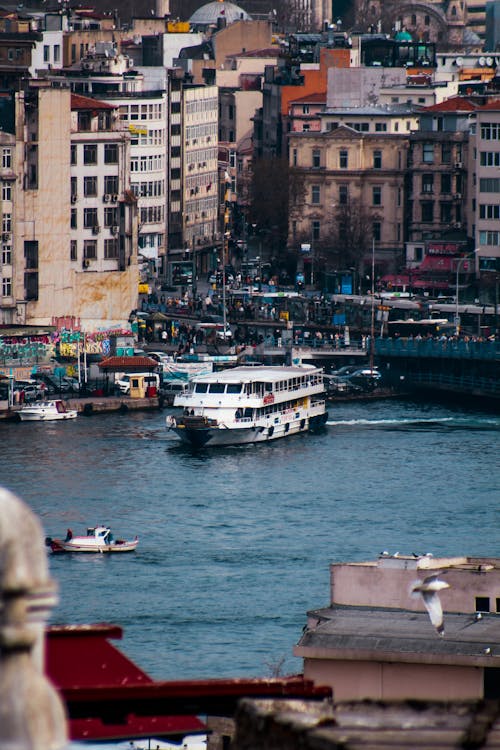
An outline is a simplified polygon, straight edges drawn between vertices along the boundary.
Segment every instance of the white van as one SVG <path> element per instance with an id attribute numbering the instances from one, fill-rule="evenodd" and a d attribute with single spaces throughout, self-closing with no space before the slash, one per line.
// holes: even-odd
<path id="1" fill-rule="evenodd" d="M 129 373 L 121 375 L 119 379 L 115 380 L 115 385 L 122 393 L 126 395 L 130 393 L 130 379 L 139 376 L 144 377 L 144 382 L 147 387 L 153 386 L 158 390 L 160 386 L 160 378 L 158 374 L 154 373 L 143 373 Z"/>
<path id="2" fill-rule="evenodd" d="M 164 380 L 161 387 L 160 393 L 164 398 L 165 403 L 168 405 L 173 405 L 175 397 L 178 395 L 182 395 L 189 390 L 189 384 L 187 381 L 175 380 Z"/>

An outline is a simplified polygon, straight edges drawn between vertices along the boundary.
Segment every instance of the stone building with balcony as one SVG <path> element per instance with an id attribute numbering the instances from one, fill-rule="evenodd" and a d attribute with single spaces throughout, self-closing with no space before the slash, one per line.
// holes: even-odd
<path id="1" fill-rule="evenodd" d="M 329 271 L 355 266 L 361 275 L 369 272 L 372 243 L 375 249 L 379 274 L 395 267 L 401 262 L 403 247 L 404 197 L 404 178 L 407 160 L 408 138 L 406 134 L 389 134 L 382 132 L 362 132 L 351 125 L 339 124 L 334 129 L 317 132 L 293 133 L 289 135 L 290 164 L 296 189 L 292 190 L 288 245 L 296 249 L 305 243 L 311 245 L 312 262 L 318 269 L 329 255 L 336 268 Z M 349 232 L 361 232 L 366 246 L 353 251 L 347 248 L 348 241 L 339 230 L 339 222 L 344 220 L 351 206 Z"/>

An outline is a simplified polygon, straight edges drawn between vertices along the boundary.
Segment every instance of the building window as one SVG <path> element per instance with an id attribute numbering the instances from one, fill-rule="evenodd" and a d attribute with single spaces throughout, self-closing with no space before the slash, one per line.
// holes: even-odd
<path id="1" fill-rule="evenodd" d="M 449 174 L 442 174 L 441 177 L 441 193 L 443 194 L 447 194 L 451 193 L 451 175 Z"/>
<path id="2" fill-rule="evenodd" d="M 500 140 L 500 123 L 493 122 L 495 123 L 485 123 L 481 124 L 481 138 L 484 140 L 493 140 L 497 141 Z"/>
<path id="3" fill-rule="evenodd" d="M 386 132 L 387 130 L 387 123 L 383 122 L 377 122 L 379 123 L 375 123 L 375 132 Z"/>
<path id="4" fill-rule="evenodd" d="M 373 168 L 376 169 L 381 169 L 382 167 L 382 151 L 380 150 L 375 150 L 373 153 Z"/>
<path id="5" fill-rule="evenodd" d="M 77 229 L 77 210 L 73 208 L 72 207 L 71 212 L 70 225 L 71 229 Z"/>
<path id="6" fill-rule="evenodd" d="M 5 169 L 11 169 L 12 165 L 12 152 L 10 148 L 3 148 L 2 151 L 2 168 Z"/>
<path id="7" fill-rule="evenodd" d="M 339 152 L 339 168 L 343 169 L 347 169 L 348 167 L 348 151 L 345 149 L 341 149 Z"/>
<path id="8" fill-rule="evenodd" d="M 498 247 L 500 244 L 500 231 L 480 231 L 479 236 L 480 243 L 481 245 Z"/>
<path id="9" fill-rule="evenodd" d="M 77 241 L 75 240 L 71 240 L 70 243 L 70 260 L 72 261 L 76 261 L 77 259 Z"/>
<path id="10" fill-rule="evenodd" d="M 2 278 L 2 296 L 6 297 L 10 297 L 12 294 L 12 282 L 11 278 Z"/>
<path id="11" fill-rule="evenodd" d="M 84 165 L 97 165 L 97 144 L 84 144 Z"/>
<path id="12" fill-rule="evenodd" d="M 375 221 L 372 225 L 372 232 L 373 240 L 376 242 L 380 242 L 381 238 L 381 222 L 379 221 Z"/>
<path id="13" fill-rule="evenodd" d="M 342 205 L 347 205 L 348 201 L 348 185 L 344 184 L 340 184 L 342 185 L 339 185 L 339 204 Z"/>
<path id="14" fill-rule="evenodd" d="M 292 149 L 292 166 L 296 167 L 297 165 L 297 157 L 298 155 L 297 148 L 293 148 L 295 149 Z"/>
<path id="15" fill-rule="evenodd" d="M 500 167 L 500 151 L 494 152 L 488 152 L 480 151 L 480 165 L 488 167 Z"/>
<path id="16" fill-rule="evenodd" d="M 315 168 L 319 168 L 321 165 L 321 153 L 320 149 L 313 149 L 312 152 L 312 167 Z"/>
<path id="17" fill-rule="evenodd" d="M 440 219 L 441 223 L 450 223 L 452 220 L 452 207 L 450 203 L 440 203 Z"/>
<path id="18" fill-rule="evenodd" d="M 118 243 L 117 239 L 113 238 L 114 239 L 105 239 L 104 244 L 104 259 L 118 259 Z"/>
<path id="19" fill-rule="evenodd" d="M 97 240 L 84 240 L 84 259 L 97 259 Z"/>
<path id="20" fill-rule="evenodd" d="M 12 189 L 10 183 L 2 183 L 2 201 L 11 201 L 12 197 Z"/>
<path id="21" fill-rule="evenodd" d="M 432 194 L 434 190 L 434 184 L 433 186 L 434 179 L 434 175 L 431 173 L 427 173 L 422 175 L 422 192 L 425 193 Z"/>
<path id="22" fill-rule="evenodd" d="M 309 104 L 304 104 L 302 108 L 302 113 L 305 114 L 309 114 L 310 111 Z"/>
<path id="23" fill-rule="evenodd" d="M 97 208 L 84 208 L 84 228 L 92 228 L 98 226 Z"/>
<path id="24" fill-rule="evenodd" d="M 441 160 L 443 164 L 447 164 L 451 163 L 452 153 L 451 143 L 447 142 L 441 145 Z"/>
<path id="25" fill-rule="evenodd" d="M 12 215 L 9 213 L 4 213 L 2 217 L 2 232 L 5 233 L 10 233 L 12 230 Z"/>
<path id="26" fill-rule="evenodd" d="M 433 222 L 434 205 L 433 201 L 425 201 L 421 203 L 421 221 L 425 223 L 429 223 Z"/>
<path id="27" fill-rule="evenodd" d="M 479 596 L 481 597 L 475 597 L 475 611 L 478 612 L 486 612 L 484 613 L 490 612 L 490 601 L 489 597 L 485 597 Z"/>
<path id="28" fill-rule="evenodd" d="M 118 194 L 118 176 L 114 175 L 106 175 L 104 178 L 104 194 Z"/>
<path id="29" fill-rule="evenodd" d="M 112 207 L 106 207 L 104 210 L 104 227 L 116 226 L 118 223 L 118 212 L 116 208 Z"/>
<path id="30" fill-rule="evenodd" d="M 382 205 L 382 188 L 379 186 L 373 186 L 372 189 L 372 205 L 374 206 L 378 206 Z"/>
<path id="31" fill-rule="evenodd" d="M 54 45 L 54 63 L 56 63 L 60 62 L 60 45 Z"/>
<path id="32" fill-rule="evenodd" d="M 71 165 L 77 165 L 77 149 L 76 145 L 71 145 L 70 154 L 70 161 Z"/>
<path id="33" fill-rule="evenodd" d="M 77 117 L 78 124 L 77 126 L 79 131 L 91 131 L 91 116 L 89 111 L 79 111 Z"/>
<path id="34" fill-rule="evenodd" d="M 43 48 L 43 59 L 45 63 L 49 63 L 50 61 L 50 49 L 49 45 L 44 45 Z"/>
<path id="35" fill-rule="evenodd" d="M 319 185 L 314 185 L 312 186 L 311 195 L 311 203 L 314 204 L 320 204 L 321 200 L 321 190 Z"/>
<path id="36" fill-rule="evenodd" d="M 321 222 L 318 220 L 313 220 L 311 223 L 311 236 L 313 241 L 318 241 L 320 238 L 320 226 Z"/>
<path id="37" fill-rule="evenodd" d="M 422 159 L 424 163 L 434 163 L 434 143 L 423 143 L 423 155 Z"/>
<path id="38" fill-rule="evenodd" d="M 97 176 L 90 176 L 88 177 L 84 177 L 84 197 L 93 197 L 97 196 Z"/>
<path id="39" fill-rule="evenodd" d="M 104 144 L 104 164 L 118 164 L 118 144 L 114 143 Z"/>
<path id="40" fill-rule="evenodd" d="M 10 245 L 3 245 L 1 255 L 2 265 L 11 265 L 12 263 L 12 249 Z"/>

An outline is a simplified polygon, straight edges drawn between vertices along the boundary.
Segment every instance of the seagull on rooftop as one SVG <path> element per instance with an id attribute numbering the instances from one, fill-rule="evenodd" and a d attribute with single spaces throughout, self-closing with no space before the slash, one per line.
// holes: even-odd
<path id="1" fill-rule="evenodd" d="M 439 579 L 439 572 L 425 578 L 423 581 L 419 580 L 413 583 L 411 589 L 411 593 L 420 594 L 429 615 L 432 624 L 440 636 L 444 636 L 444 625 L 443 612 L 439 594 L 443 589 L 449 588 L 449 584 Z"/>

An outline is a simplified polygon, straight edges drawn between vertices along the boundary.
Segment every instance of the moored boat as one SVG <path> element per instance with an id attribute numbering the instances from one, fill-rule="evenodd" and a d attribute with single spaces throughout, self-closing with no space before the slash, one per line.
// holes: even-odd
<path id="1" fill-rule="evenodd" d="M 46 543 L 54 553 L 67 552 L 92 553 L 116 553 L 131 552 L 135 550 L 138 544 L 138 536 L 133 540 L 114 539 L 110 528 L 106 526 L 88 527 L 86 536 L 73 536 L 71 529 L 68 529 L 65 540 L 47 537 Z"/>
<path id="2" fill-rule="evenodd" d="M 68 409 L 63 400 L 53 400 L 49 401 L 42 401 L 37 403 L 33 403 L 22 407 L 18 412 L 18 416 L 21 421 L 49 421 L 73 419 L 77 417 L 77 410 Z"/>
<path id="3" fill-rule="evenodd" d="M 175 397 L 174 406 L 184 407 L 181 416 L 168 415 L 166 421 L 167 428 L 173 430 L 182 441 L 194 447 L 240 445 L 267 441 L 323 427 L 327 419 L 326 405 L 322 370 L 313 366 L 301 365 L 285 367 L 238 367 L 194 378 L 187 392 Z"/>

